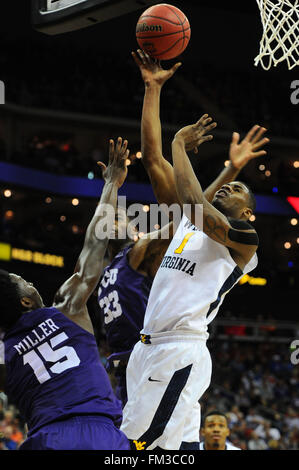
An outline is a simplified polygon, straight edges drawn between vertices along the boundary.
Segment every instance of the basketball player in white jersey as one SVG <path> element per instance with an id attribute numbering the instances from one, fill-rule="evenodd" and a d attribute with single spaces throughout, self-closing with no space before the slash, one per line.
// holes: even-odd
<path id="1" fill-rule="evenodd" d="M 227 439 L 230 434 L 230 430 L 228 426 L 226 415 L 216 410 L 207 413 L 203 421 L 203 424 L 201 432 L 203 439 L 200 443 L 200 450 L 242 450 L 235 446 L 230 442 Z"/>
<path id="2" fill-rule="evenodd" d="M 214 197 L 213 187 L 204 197 L 199 183 L 194 174 L 185 150 L 197 149 L 198 144 L 203 142 L 203 135 L 216 126 L 208 116 L 204 116 L 195 126 L 188 126 L 177 133 L 173 143 L 174 168 L 165 160 L 156 165 L 156 175 L 152 172 L 151 179 L 156 195 L 164 175 L 168 189 L 173 180 L 172 193 L 168 193 L 168 204 L 179 202 L 181 206 L 188 203 L 192 208 L 190 220 L 184 215 L 157 273 L 150 294 L 141 337 L 142 341 L 137 343 L 130 358 L 127 371 L 128 402 L 124 409 L 122 429 L 138 449 L 199 449 L 200 408 L 198 401 L 209 385 L 211 374 L 211 359 L 205 343 L 208 337 L 207 326 L 216 315 L 225 295 L 243 275 L 255 268 L 257 261 L 255 253 L 258 243 L 257 233 L 247 222 L 254 210 L 254 198 L 250 190 L 244 183 L 236 182 L 225 184 Z M 254 156 L 265 155 L 265 151 L 256 152 L 268 139 L 259 140 L 265 130 L 256 125 L 247 135 L 244 145 L 252 143 Z M 160 91 L 156 90 L 148 100 L 152 102 L 152 109 L 148 117 L 151 121 L 159 108 Z M 194 224 L 197 205 L 203 208 L 203 230 Z M 143 65 L 149 60 L 138 51 Z M 239 137 L 236 133 L 233 138 L 237 146 Z M 211 140 L 211 136 L 206 136 L 206 140 Z"/>
<path id="3" fill-rule="evenodd" d="M 109 241 L 108 252 L 110 263 L 105 269 L 99 288 L 99 301 L 101 316 L 104 322 L 109 349 L 112 354 L 109 358 L 109 367 L 113 366 L 117 385 L 116 390 L 125 405 L 127 400 L 126 387 L 126 364 L 131 351 L 139 338 L 143 323 L 150 287 L 173 235 L 173 223 L 164 225 L 162 229 L 152 233 L 147 233 L 134 243 L 133 236 L 136 232 L 129 228 L 130 219 L 126 215 L 125 210 L 119 208 L 117 220 L 115 222 L 115 239 Z M 145 86 L 141 125 L 141 138 L 142 162 L 150 178 L 157 201 L 167 206 L 175 202 L 179 202 L 176 195 L 172 165 L 162 156 L 162 145 L 159 98 L 162 85 L 173 75 L 178 68 L 178 63 L 169 70 L 164 70 L 139 50 L 137 54 L 132 53 L 138 67 L 141 71 Z M 224 168 L 218 177 L 205 191 L 205 197 L 210 198 L 224 184 L 236 179 L 239 172 L 246 164 L 251 159 L 265 154 L 265 151 L 256 151 L 266 140 L 261 138 L 266 130 L 255 125 L 257 131 L 250 139 L 250 132 L 239 145 L 237 133 L 233 138 L 229 151 L 230 165 Z M 110 299 L 117 295 L 117 302 L 115 306 Z M 126 239 L 117 236 L 122 232 L 128 235 Z M 203 143 L 207 137 L 202 135 Z"/>

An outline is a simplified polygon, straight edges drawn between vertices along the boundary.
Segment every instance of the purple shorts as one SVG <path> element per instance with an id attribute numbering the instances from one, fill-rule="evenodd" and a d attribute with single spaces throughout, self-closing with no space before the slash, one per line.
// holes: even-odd
<path id="1" fill-rule="evenodd" d="M 116 427 L 110 418 L 100 416 L 80 416 L 74 417 L 61 421 L 57 421 L 44 426 L 31 434 L 20 447 L 20 450 L 130 450 L 129 442 L 125 434 Z"/>

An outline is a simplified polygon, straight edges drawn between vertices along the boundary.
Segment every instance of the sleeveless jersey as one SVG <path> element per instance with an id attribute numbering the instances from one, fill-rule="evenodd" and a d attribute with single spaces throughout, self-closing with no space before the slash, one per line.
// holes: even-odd
<path id="1" fill-rule="evenodd" d="M 86 415 L 102 415 L 110 418 L 115 422 L 120 420 L 122 414 L 120 402 L 115 397 L 107 374 L 101 362 L 94 336 L 86 331 L 70 320 L 55 308 L 51 307 L 38 309 L 24 314 L 10 330 L 4 335 L 6 375 L 6 383 L 5 392 L 11 401 L 15 403 L 22 416 L 26 421 L 30 432 L 34 431 L 40 427 L 51 422 L 73 416 Z"/>
<path id="2" fill-rule="evenodd" d="M 203 338 L 208 339 L 208 324 L 214 319 L 227 292 L 235 285 L 242 275 L 254 269 L 258 263 L 256 253 L 242 272 L 230 255 L 228 248 L 213 240 L 192 224 L 184 214 L 181 222 L 156 274 L 150 294 L 144 321 L 144 328 L 142 333 L 146 335 L 174 331 L 186 331 L 201 334 Z"/>
<path id="3" fill-rule="evenodd" d="M 108 345 L 113 352 L 119 352 L 130 351 L 139 340 L 140 334 L 143 324 L 144 316 L 152 283 L 151 279 L 135 271 L 129 264 L 128 253 L 132 246 L 132 244 L 118 253 L 109 265 L 105 269 L 100 284 L 98 292 L 98 298 L 101 314 L 104 320 L 104 325 L 107 336 Z"/>

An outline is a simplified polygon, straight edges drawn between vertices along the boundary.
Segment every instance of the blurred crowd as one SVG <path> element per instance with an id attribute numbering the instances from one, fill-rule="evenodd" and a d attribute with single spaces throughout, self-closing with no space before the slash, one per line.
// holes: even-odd
<path id="1" fill-rule="evenodd" d="M 14 151 L 9 157 L 9 162 L 30 168 L 46 171 L 58 175 L 77 176 L 92 179 L 96 177 L 101 177 L 101 172 L 97 165 L 97 161 L 108 162 L 108 149 L 106 140 L 101 141 L 101 147 L 93 148 L 87 153 L 79 151 L 74 142 L 75 136 L 71 135 L 67 136 L 56 135 L 52 133 L 52 135 L 34 135 L 24 139 L 22 151 Z M 148 182 L 148 178 L 140 159 L 136 158 L 136 154 L 131 152 L 130 157 L 131 165 L 127 181 L 132 182 L 136 181 L 143 182 Z M 5 160 L 5 153 L 0 153 L 0 160 Z M 78 130 L 77 137 L 80 137 L 80 130 Z"/>
<path id="2" fill-rule="evenodd" d="M 203 415 L 214 409 L 221 411 L 227 415 L 231 432 L 230 439 L 236 446 L 250 450 L 270 450 L 299 449 L 299 368 L 291 363 L 289 345 L 285 344 L 225 342 L 213 341 L 209 348 L 213 362 L 213 372 L 211 385 L 201 400 L 202 411 Z"/>
<path id="3" fill-rule="evenodd" d="M 0 48 L 1 52 L 1 78 L 6 84 L 6 100 L 20 105 L 136 119 L 140 119 L 143 90 L 143 84 L 129 51 L 125 56 L 102 52 L 93 42 L 92 47 L 82 44 L 74 44 L 72 48 L 68 43 L 59 43 L 59 48 L 55 42 L 26 40 L 22 43 L 1 44 Z M 202 111 L 207 112 L 194 96 L 195 92 L 190 93 L 191 86 L 205 97 L 204 102 L 215 106 L 236 123 L 239 129 L 247 130 L 249 123 L 258 123 L 269 126 L 272 134 L 278 136 L 297 137 L 299 129 L 295 106 L 290 104 L 290 77 L 286 74 L 281 75 L 268 73 L 256 69 L 244 70 L 228 68 L 219 70 L 216 65 L 206 64 L 199 61 L 194 61 L 181 67 L 179 74 L 185 80 L 184 85 L 178 80 L 173 80 L 171 86 L 165 87 L 162 98 L 162 121 L 179 125 L 199 116 Z M 16 73 L 16 61 L 20 73 Z"/>
<path id="4" fill-rule="evenodd" d="M 4 406 L 5 400 L 4 394 L 0 394 L 0 451 L 7 450 L 17 450 L 24 440 L 25 438 L 25 431 L 24 426 L 17 410 L 14 405 Z"/>
<path id="5" fill-rule="evenodd" d="M 140 121 L 144 88 L 140 75 L 130 54 L 119 56 L 99 50 L 94 43 L 92 48 L 80 43 L 72 47 L 62 41 L 58 49 L 55 41 L 36 41 L 28 39 L 21 43 L 0 44 L 0 57 L 1 79 L 6 83 L 6 102 L 29 107 L 66 111 Z M 218 70 L 216 65 L 194 62 L 183 65 L 169 86 L 164 87 L 161 102 L 161 121 L 178 127 L 198 118 L 207 109 L 216 110 L 229 119 L 218 124 L 221 130 L 246 132 L 254 123 L 266 126 L 271 136 L 298 138 L 299 132 L 297 107 L 290 103 L 290 79 L 286 75 L 272 74 L 254 69 L 250 71 L 230 68 Z M 91 142 L 89 150 L 81 152 L 76 144 L 76 136 L 81 139 L 79 125 L 75 136 L 64 132 L 62 125 L 58 132 L 41 130 L 31 135 L 21 132 L 19 137 L 22 141 L 10 156 L 5 153 L 5 123 L 0 122 L 0 159 L 8 158 L 10 162 L 59 174 L 87 177 L 92 173 L 96 176 L 100 174 L 97 170 L 96 161 L 107 159 L 107 138 L 99 139 L 99 145 L 94 148 Z M 297 170 L 291 167 L 288 158 L 273 158 L 279 155 L 271 155 L 271 161 L 267 161 L 267 169 L 271 169 L 272 177 L 268 178 L 257 169 L 254 175 L 259 191 L 272 192 L 272 186 L 279 186 L 279 191 L 297 193 Z M 201 182 L 204 186 L 209 183 L 217 171 L 223 169 L 224 155 L 218 155 L 213 164 L 200 166 Z M 149 182 L 140 161 L 135 161 L 129 172 L 128 181 Z M 191 161 L 197 171 L 198 157 Z M 139 130 L 136 139 L 139 143 Z M 231 128 L 233 122 L 237 129 Z"/>

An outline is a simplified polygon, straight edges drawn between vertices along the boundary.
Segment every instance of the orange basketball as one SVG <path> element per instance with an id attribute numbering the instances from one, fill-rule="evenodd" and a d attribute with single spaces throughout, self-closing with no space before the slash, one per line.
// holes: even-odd
<path id="1" fill-rule="evenodd" d="M 173 59 L 182 53 L 186 48 L 190 39 L 191 34 L 191 30 L 189 22 L 187 18 L 182 11 L 172 5 L 166 4 L 159 4 L 151 7 L 144 11 L 137 22 L 136 31 L 136 36 L 139 46 L 152 57 L 161 60 Z"/>

